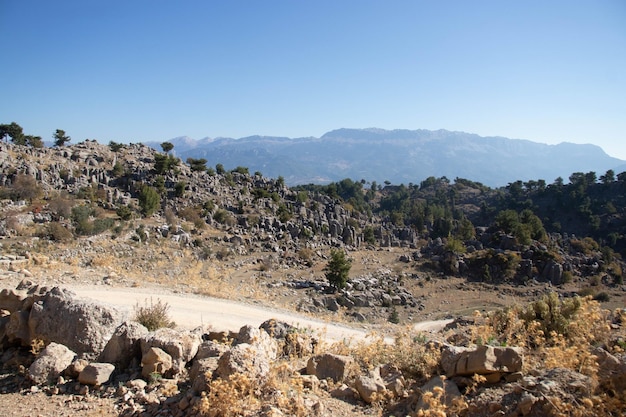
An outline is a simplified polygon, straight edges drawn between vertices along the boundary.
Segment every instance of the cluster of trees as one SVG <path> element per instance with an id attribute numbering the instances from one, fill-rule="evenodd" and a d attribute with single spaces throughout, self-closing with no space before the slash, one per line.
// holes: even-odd
<path id="1" fill-rule="evenodd" d="M 379 187 L 375 182 L 369 188 L 365 188 L 366 181 L 354 181 L 347 179 L 326 185 L 309 185 L 296 187 L 302 191 L 322 193 L 342 200 L 347 207 L 362 213 L 375 213 L 394 225 L 410 227 L 432 238 L 443 237 L 466 241 L 475 237 L 475 225 L 491 227 L 512 235 L 522 244 L 527 244 L 532 240 L 545 241 L 548 232 L 567 232 L 582 236 L 588 236 L 619 251 L 626 252 L 626 172 L 617 174 L 611 169 L 599 176 L 594 172 L 572 174 L 567 184 L 562 178 L 558 178 L 550 185 L 544 180 L 517 181 L 498 189 L 493 189 L 478 182 L 460 178 L 453 179 L 430 177 L 418 184 Z M 481 209 L 468 211 L 467 206 Z"/>
<path id="2" fill-rule="evenodd" d="M 19 124 L 13 122 L 9 124 L 0 124 L 0 140 L 6 141 L 10 138 L 11 142 L 17 145 L 28 146 L 36 148 L 44 148 L 44 142 L 40 136 L 30 135 L 24 134 L 23 129 Z M 54 142 L 55 146 L 63 146 L 72 139 L 68 136 L 67 136 L 64 130 L 57 129 L 53 135 Z"/>

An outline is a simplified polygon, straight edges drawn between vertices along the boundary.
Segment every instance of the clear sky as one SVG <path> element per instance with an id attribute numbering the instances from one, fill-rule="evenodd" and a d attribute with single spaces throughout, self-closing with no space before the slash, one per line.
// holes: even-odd
<path id="1" fill-rule="evenodd" d="M 226 136 L 236 138 L 255 134 L 292 137 L 317 136 L 335 128 L 444 129 L 552 143 L 567 142 L 597 144 L 612 156 L 626 159 L 626 0 L 455 1 L 283 0 L 236 1 L 86 0 L 68 1 L 0 0 L 0 123 L 18 122 L 26 132 L 50 140 L 55 129 L 65 129 L 74 143 L 87 139 L 127 142 L 164 141 L 184 134 L 194 138 Z"/>

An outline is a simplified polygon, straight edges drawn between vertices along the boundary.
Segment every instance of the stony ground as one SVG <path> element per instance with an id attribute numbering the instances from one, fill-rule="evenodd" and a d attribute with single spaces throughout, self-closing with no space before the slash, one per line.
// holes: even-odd
<path id="1" fill-rule="evenodd" d="M 302 309 L 302 304 L 316 295 L 313 289 L 298 289 L 286 284 L 293 281 L 323 279 L 323 269 L 326 262 L 323 253 L 314 254 L 310 267 L 278 258 L 273 254 L 233 255 L 224 260 L 201 261 L 188 249 L 175 246 L 167 247 L 143 246 L 97 238 L 80 248 L 33 246 L 23 251 L 24 257 L 4 257 L 0 266 L 0 287 L 11 288 L 24 279 L 50 286 L 83 287 L 135 291 L 139 289 L 157 296 L 167 293 L 198 296 L 206 295 L 253 305 L 296 312 Z M 357 277 L 383 270 L 400 278 L 401 283 L 419 302 L 419 308 L 398 307 L 400 325 L 467 315 L 476 310 L 487 311 L 515 304 L 523 304 L 538 298 L 550 289 L 548 285 L 536 283 L 525 287 L 499 286 L 468 282 L 462 278 L 444 277 L 432 271 L 421 269 L 414 263 L 400 261 L 401 257 L 410 255 L 410 251 L 400 248 L 382 250 L 350 252 L 353 263 L 350 277 Z M 5 416 L 113 416 L 119 414 L 116 408 L 117 397 L 108 392 L 84 393 L 77 387 L 69 387 L 66 393 L 34 388 L 17 372 L 0 374 L 0 409 Z M 308 315 L 328 321 L 341 322 L 361 330 L 392 334 L 402 327 L 389 323 L 389 311 L 378 308 L 360 308 L 366 322 L 358 322 L 344 308 L 336 312 L 324 311 Z M 329 415 L 359 416 L 380 414 L 380 410 L 330 398 L 323 401 Z M 626 298 L 623 289 L 613 289 L 607 308 L 626 305 Z M 578 283 L 573 283 L 561 291 L 575 291 Z"/>

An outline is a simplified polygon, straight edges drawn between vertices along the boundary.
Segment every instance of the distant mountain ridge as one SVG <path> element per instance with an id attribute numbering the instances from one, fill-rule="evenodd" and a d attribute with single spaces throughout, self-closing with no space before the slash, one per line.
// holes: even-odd
<path id="1" fill-rule="evenodd" d="M 475 134 L 443 130 L 415 130 L 353 129 L 343 128 L 328 132 L 320 137 L 290 138 L 286 137 L 252 136 L 238 139 L 228 138 L 206 138 L 195 140 L 184 136 L 171 139 L 174 154 L 185 160 L 190 158 L 206 158 L 208 167 L 221 163 L 227 169 L 243 166 L 249 168 L 250 172 L 260 171 L 266 176 L 275 178 L 282 175 L 288 184 L 326 183 L 347 178 L 380 182 L 389 181 L 394 184 L 418 183 L 429 177 L 465 178 L 493 187 L 502 186 L 514 181 L 543 179 L 550 183 L 560 176 L 566 181 L 571 173 L 595 171 L 600 175 L 611 169 L 618 173 L 626 170 L 626 161 L 608 155 L 597 145 L 565 143 L 549 145 L 526 140 L 501 137 L 483 137 Z M 146 144 L 160 150 L 160 142 Z"/>

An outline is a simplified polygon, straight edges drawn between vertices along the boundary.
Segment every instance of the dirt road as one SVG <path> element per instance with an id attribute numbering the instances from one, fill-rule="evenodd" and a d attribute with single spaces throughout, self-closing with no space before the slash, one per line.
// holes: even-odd
<path id="1" fill-rule="evenodd" d="M 134 306 L 138 304 L 142 306 L 160 300 L 169 304 L 171 317 L 176 323 L 179 328 L 192 329 L 201 326 L 208 326 L 217 331 L 225 331 L 236 330 L 245 325 L 252 325 L 257 326 L 266 320 L 272 318 L 286 322 L 297 327 L 307 329 L 329 341 L 360 340 L 365 339 L 370 331 L 366 328 L 351 327 L 340 323 L 327 322 L 308 317 L 289 311 L 282 311 L 258 305 L 247 304 L 233 301 L 189 294 L 184 295 L 169 293 L 162 291 L 155 292 L 144 288 L 120 288 L 71 286 L 67 288 L 77 293 L 79 297 L 97 300 L 102 303 L 114 306 L 132 316 Z M 440 320 L 415 324 L 416 331 L 435 331 L 443 327 L 449 321 Z"/>

